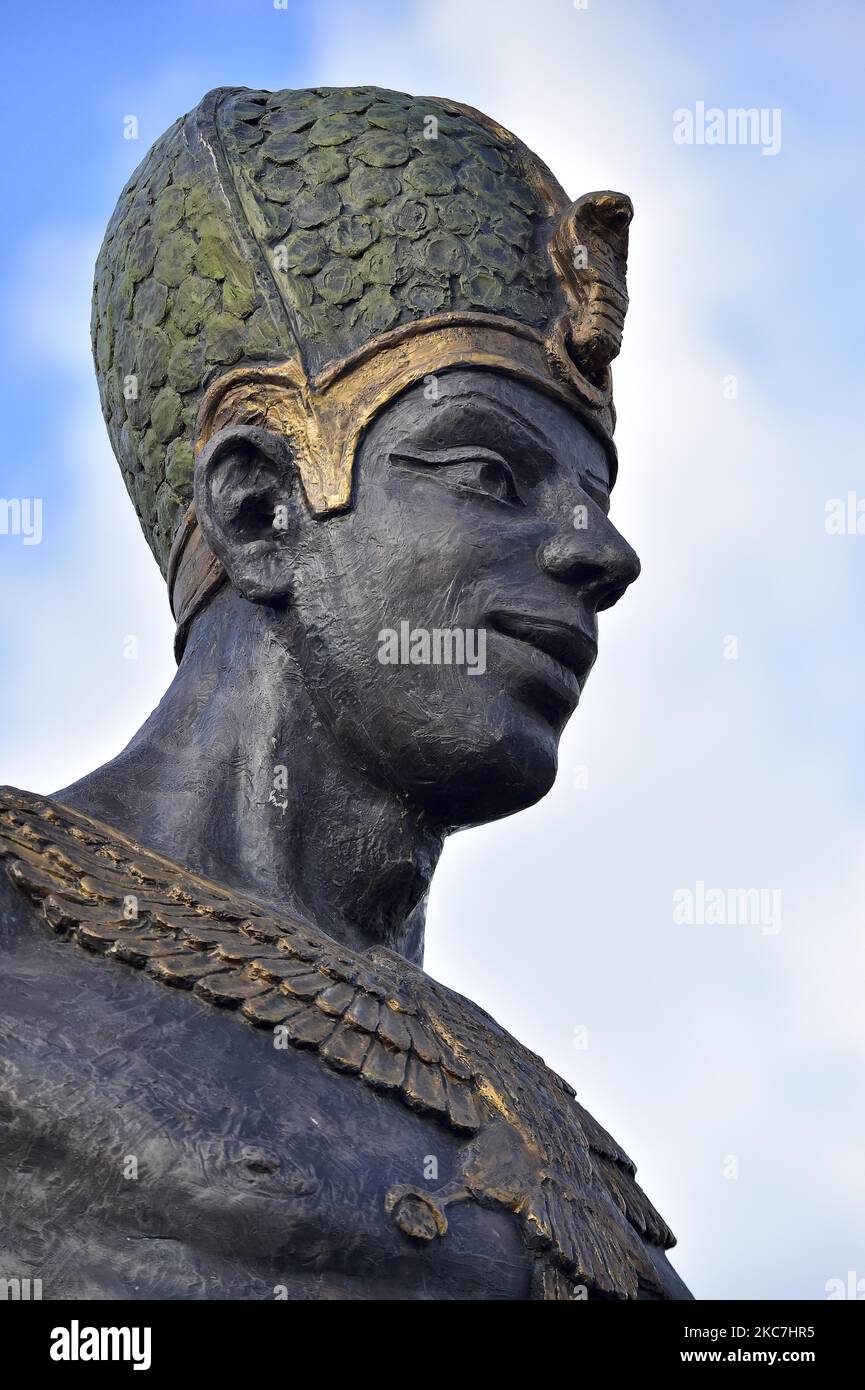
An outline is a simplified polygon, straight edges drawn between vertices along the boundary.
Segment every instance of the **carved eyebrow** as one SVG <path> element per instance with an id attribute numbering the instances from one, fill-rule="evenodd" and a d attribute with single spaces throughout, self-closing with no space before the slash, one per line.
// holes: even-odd
<path id="1" fill-rule="evenodd" d="M 415 457 L 423 461 L 456 462 L 460 453 L 463 458 L 488 456 L 503 461 L 515 462 L 529 481 L 536 481 L 557 466 L 556 456 L 539 432 L 501 403 L 489 404 L 478 398 L 466 404 L 452 398 L 438 403 L 432 421 L 402 442 L 391 451 L 390 459 L 398 461 L 400 456 Z M 445 445 L 442 437 L 443 427 L 450 434 L 453 442 Z M 479 432 L 484 437 L 484 445 L 477 442 Z"/>
<path id="2" fill-rule="evenodd" d="M 476 445 L 457 445 L 436 449 L 428 449 L 420 445 L 408 445 L 395 448 L 388 457 L 390 462 L 416 462 L 431 466 L 450 464 L 477 459 L 494 461 L 506 464 L 507 460 L 496 450 Z"/>

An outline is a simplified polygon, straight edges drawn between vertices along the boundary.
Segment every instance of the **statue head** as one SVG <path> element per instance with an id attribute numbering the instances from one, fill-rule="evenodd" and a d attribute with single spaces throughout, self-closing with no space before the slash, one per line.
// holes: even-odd
<path id="1" fill-rule="evenodd" d="M 265 622 L 336 748 L 366 775 L 451 826 L 475 823 L 530 805 L 552 785 L 559 738 L 596 656 L 597 612 L 615 602 L 639 571 L 636 556 L 607 518 L 616 462 L 610 364 L 621 343 L 630 202 L 608 191 L 569 200 L 544 164 L 511 134 L 470 107 L 371 88 L 275 92 L 219 88 L 158 141 L 122 193 L 97 263 L 92 336 L 103 412 L 141 526 L 168 582 L 181 662 L 195 658 L 195 634 L 230 593 L 234 622 Z"/>

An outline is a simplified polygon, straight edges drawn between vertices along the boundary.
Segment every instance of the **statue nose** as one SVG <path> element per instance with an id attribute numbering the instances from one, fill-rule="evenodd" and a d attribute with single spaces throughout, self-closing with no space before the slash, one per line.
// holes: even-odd
<path id="1" fill-rule="evenodd" d="M 557 580 L 576 586 L 593 594 L 598 611 L 610 607 L 620 599 L 628 587 L 639 575 L 641 566 L 636 552 L 608 523 L 603 537 L 583 531 L 560 532 L 543 542 L 538 551 L 538 560 L 542 570 Z"/>

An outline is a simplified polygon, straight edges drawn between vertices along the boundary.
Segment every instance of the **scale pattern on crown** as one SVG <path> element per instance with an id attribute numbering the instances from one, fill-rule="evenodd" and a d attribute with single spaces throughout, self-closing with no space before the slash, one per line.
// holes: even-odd
<path id="1" fill-rule="evenodd" d="M 194 420 L 204 388 L 237 362 L 301 358 L 308 375 L 393 327 L 449 309 L 501 314 L 543 328 L 555 315 L 560 295 L 546 249 L 552 201 L 564 208 L 568 200 L 545 166 L 502 129 L 453 103 L 371 87 L 262 91 L 239 88 L 216 89 L 157 141 L 122 191 L 98 256 L 93 294 L 92 339 L 104 417 L 131 498 L 163 575 L 178 521 L 192 497 Z"/>

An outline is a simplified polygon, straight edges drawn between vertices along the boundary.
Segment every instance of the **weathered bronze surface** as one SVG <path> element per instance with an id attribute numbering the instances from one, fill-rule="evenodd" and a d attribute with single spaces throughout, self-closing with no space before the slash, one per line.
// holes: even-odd
<path id="1" fill-rule="evenodd" d="M 42 1279 L 45 1298 L 690 1298 L 665 1256 L 674 1239 L 637 1184 L 633 1164 L 542 1060 L 422 969 L 426 894 L 446 834 L 532 805 L 552 786 L 559 738 L 596 656 L 597 613 L 623 595 L 640 565 L 606 515 L 616 465 L 609 366 L 622 341 L 629 200 L 594 193 L 571 204 L 544 166 L 502 127 L 458 104 L 368 88 L 273 93 L 221 88 L 160 140 L 123 193 L 96 268 L 94 346 L 106 419 L 146 535 L 167 576 L 178 627 L 178 674 L 161 704 L 120 756 L 49 800 L 9 789 L 0 795 L 0 1018 L 4 1034 L 0 1166 L 4 1179 L 3 1274 Z M 483 637 L 483 661 L 431 656 L 430 633 Z M 383 660 L 382 636 L 409 627 L 414 645 L 406 660 Z"/>

